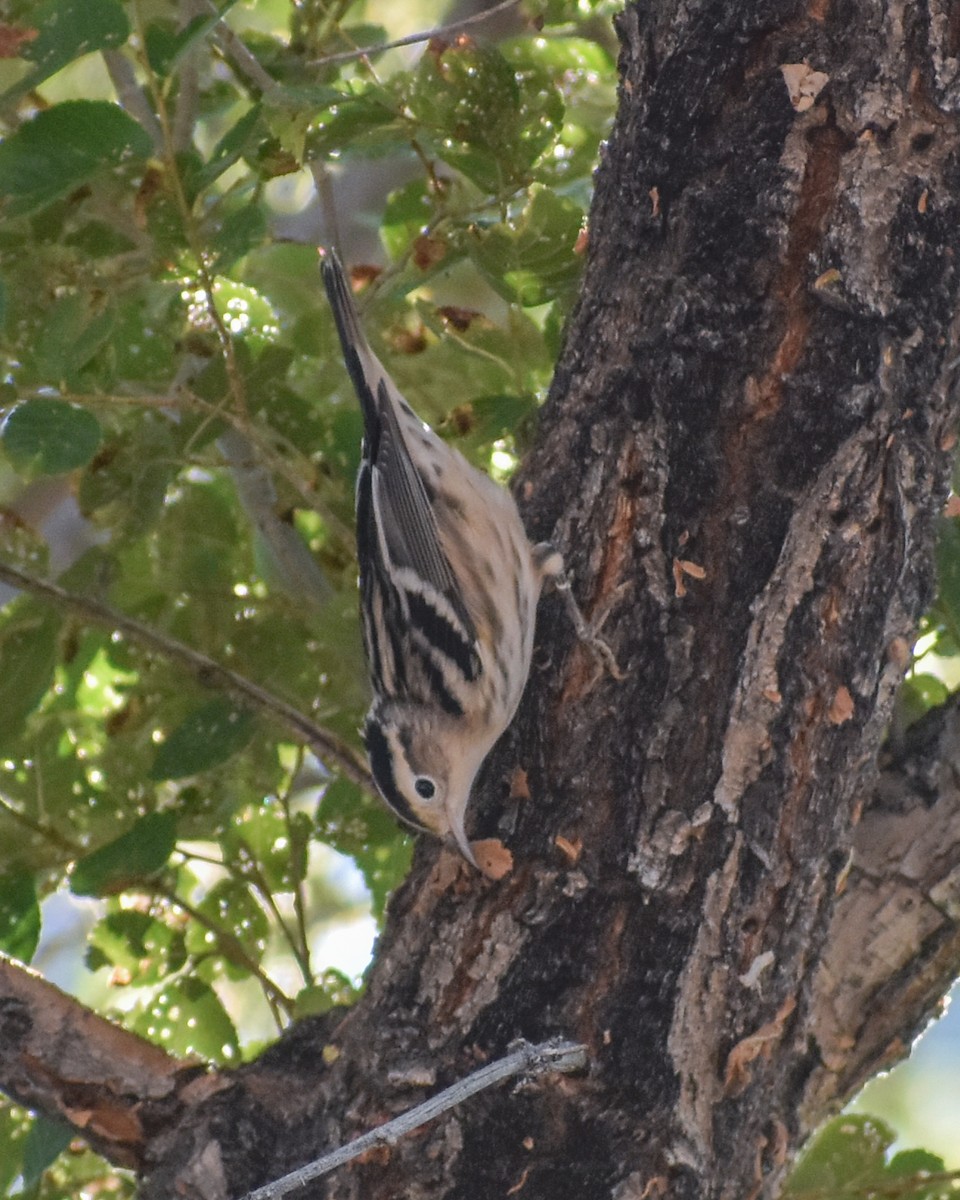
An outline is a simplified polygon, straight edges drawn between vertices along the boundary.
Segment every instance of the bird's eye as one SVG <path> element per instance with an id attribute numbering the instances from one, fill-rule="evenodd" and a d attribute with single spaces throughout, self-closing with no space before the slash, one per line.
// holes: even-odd
<path id="1" fill-rule="evenodd" d="M 433 798 L 436 790 L 434 782 L 430 779 L 426 777 L 419 777 L 415 782 L 415 790 L 420 797 L 428 800 Z"/>

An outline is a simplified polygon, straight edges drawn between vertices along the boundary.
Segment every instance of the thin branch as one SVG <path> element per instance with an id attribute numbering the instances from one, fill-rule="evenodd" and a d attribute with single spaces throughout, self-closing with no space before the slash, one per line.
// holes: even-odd
<path id="1" fill-rule="evenodd" d="M 0 792 L 0 812 L 6 814 L 9 818 L 55 846 L 60 850 L 75 858 L 80 852 L 80 847 L 62 834 L 54 827 L 44 822 L 35 820 L 19 809 L 5 796 Z"/>
<path id="2" fill-rule="evenodd" d="M 264 95 L 277 87 L 276 81 L 270 76 L 236 33 L 219 14 L 212 0 L 203 0 L 202 7 L 211 14 L 219 17 L 213 28 L 213 37 L 222 51 L 233 63 L 241 74 Z"/>
<path id="3" fill-rule="evenodd" d="M 171 131 L 173 146 L 178 153 L 186 152 L 192 145 L 200 101 L 198 47 L 195 43 L 187 47 L 179 66 L 178 83 L 171 126 Z M 187 0 L 180 0 L 178 32 L 182 32 L 194 17 L 200 15 L 197 4 Z"/>
<path id="4" fill-rule="evenodd" d="M 119 101 L 124 110 L 140 124 L 150 137 L 153 144 L 154 151 L 158 153 L 162 149 L 163 137 L 159 121 L 144 91 L 138 83 L 132 64 L 118 49 L 106 49 L 101 52 L 103 60 Z"/>
<path id="5" fill-rule="evenodd" d="M 567 1073 L 585 1067 L 587 1059 L 585 1046 L 561 1039 L 532 1044 L 521 1039 L 508 1055 L 480 1069 L 400 1116 L 357 1138 L 327 1155 L 247 1194 L 242 1200 L 279 1200 L 291 1192 L 380 1145 L 393 1145 L 402 1137 L 481 1091 L 518 1074 L 534 1077 L 553 1072 Z"/>
<path id="6" fill-rule="evenodd" d="M 219 951 L 231 962 L 242 967 L 258 980 L 279 1031 L 284 1027 L 280 1014 L 281 1010 L 288 1020 L 292 1018 L 294 1005 L 292 999 L 286 995 L 276 982 L 267 975 L 256 960 L 249 954 L 239 938 L 218 924 L 200 909 L 181 896 L 176 890 L 161 883 L 141 885 L 152 894 L 162 898 L 179 908 L 215 937 Z"/>
<path id="7" fill-rule="evenodd" d="M 374 54 L 446 36 L 487 20 L 496 15 L 518 5 L 521 0 L 501 0 L 501 2 L 482 12 L 451 23 L 418 33 L 405 36 L 392 41 L 328 55 L 307 64 L 312 67 L 318 67 L 330 64 L 358 59 Z"/>
<path id="8" fill-rule="evenodd" d="M 162 156 L 166 161 L 174 199 L 180 214 L 182 226 L 190 251 L 196 263 L 195 273 L 198 286 L 204 297 L 206 314 L 213 327 L 220 346 L 229 385 L 229 391 L 239 412 L 247 416 L 247 407 L 244 379 L 237 366 L 234 344 L 215 301 L 215 281 L 210 270 L 210 257 L 206 252 L 194 214 L 194 204 L 188 197 L 180 171 L 174 133 L 167 108 L 163 89 L 147 58 L 144 63 L 149 86 L 162 132 L 163 144 Z M 137 17 L 137 34 L 144 42 L 146 36 L 139 10 L 135 10 Z"/>
<path id="9" fill-rule="evenodd" d="M 44 598 L 89 623 L 121 633 L 135 643 L 182 665 L 204 686 L 216 688 L 271 718 L 292 733 L 297 740 L 305 743 L 320 757 L 333 765 L 341 775 L 367 790 L 372 790 L 372 781 L 368 769 L 358 754 L 334 733 L 317 725 L 298 710 L 270 692 L 191 647 L 141 623 L 94 599 L 79 594 L 0 562 L 0 581 Z"/>
<path id="10" fill-rule="evenodd" d="M 251 421 L 249 417 L 205 400 L 193 393 L 184 385 L 169 394 L 153 395 L 92 394 L 58 389 L 58 398 L 92 409 L 123 406 L 147 409 L 158 409 L 164 412 L 193 412 L 222 420 L 250 441 L 271 472 L 282 476 L 302 501 L 299 506 L 319 514 L 331 535 L 345 542 L 353 543 L 353 533 L 328 505 L 324 505 L 304 481 L 310 471 L 310 460 L 289 439 L 276 431 Z M 25 389 L 17 394 L 21 400 L 44 398 L 49 394 L 41 390 Z M 209 460 L 203 459 L 203 465 L 209 465 Z"/>

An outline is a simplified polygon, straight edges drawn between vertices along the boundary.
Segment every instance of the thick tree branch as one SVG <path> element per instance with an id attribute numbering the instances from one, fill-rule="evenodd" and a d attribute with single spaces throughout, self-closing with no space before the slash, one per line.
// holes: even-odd
<path id="1" fill-rule="evenodd" d="M 216 1090 L 216 1073 L 206 1074 L 198 1066 L 175 1059 L 156 1046 L 97 1015 L 31 971 L 0 955 L 0 1089 L 23 1105 L 70 1124 L 98 1150 L 120 1166 L 140 1168 L 153 1123 L 169 1120 L 177 1104 L 177 1091 L 195 1076 L 191 1094 L 195 1102 L 202 1091 Z"/>
<path id="2" fill-rule="evenodd" d="M 814 1124 L 830 1104 L 847 1098 L 880 1068 L 903 1057 L 953 981 L 960 963 L 960 724 L 960 701 L 955 700 L 932 712 L 908 731 L 904 746 L 885 764 L 877 787 L 856 830 L 850 871 L 841 875 L 839 891 L 821 962 L 813 978 L 808 1032 L 818 1043 L 822 1064 L 809 1079 L 803 1107 Z"/>

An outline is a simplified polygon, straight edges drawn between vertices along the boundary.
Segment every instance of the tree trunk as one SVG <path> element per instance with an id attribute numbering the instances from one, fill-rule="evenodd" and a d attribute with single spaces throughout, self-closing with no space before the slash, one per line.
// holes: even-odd
<path id="1" fill-rule="evenodd" d="M 622 88 L 619 113 L 597 177 L 586 276 L 536 442 L 517 486 L 531 533 L 561 544 L 584 609 L 603 624 L 624 678 L 601 672 L 565 626 L 557 598 L 544 599 L 537 660 L 519 717 L 490 760 L 472 805 L 473 834 L 503 837 L 515 867 L 496 884 L 466 870 L 431 841 L 419 846 L 412 875 L 393 899 L 363 1000 L 351 1012 L 302 1023 L 255 1064 L 141 1106 L 143 1199 L 233 1196 L 377 1124 L 524 1038 L 564 1035 L 588 1045 L 586 1073 L 483 1094 L 424 1130 L 300 1193 L 343 1200 L 441 1197 L 618 1200 L 772 1197 L 811 1128 L 902 1049 L 932 1012 L 960 964 L 960 937 L 948 915 L 960 897 L 960 799 L 951 764 L 960 757 L 960 721 L 953 706 L 931 715 L 877 765 L 918 618 L 932 598 L 932 547 L 955 444 L 960 170 L 958 147 L 960 8 L 942 1 L 665 2 L 630 5 L 620 19 Z"/>

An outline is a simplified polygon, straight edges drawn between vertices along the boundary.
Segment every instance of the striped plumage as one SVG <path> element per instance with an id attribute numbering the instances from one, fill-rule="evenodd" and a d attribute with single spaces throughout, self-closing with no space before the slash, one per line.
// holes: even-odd
<path id="1" fill-rule="evenodd" d="M 361 404 L 364 421 L 363 452 L 356 493 L 361 617 L 374 698 L 365 722 L 364 735 L 375 781 L 386 802 L 408 824 L 454 840 L 467 859 L 475 862 L 463 825 L 471 787 L 480 765 L 516 712 L 530 667 L 537 604 L 544 578 L 561 568 L 560 557 L 547 545 L 531 547 L 511 495 L 466 461 L 417 417 L 386 373 L 363 334 L 349 284 L 337 256 L 328 251 L 322 258 L 322 273 L 350 375 Z"/>

